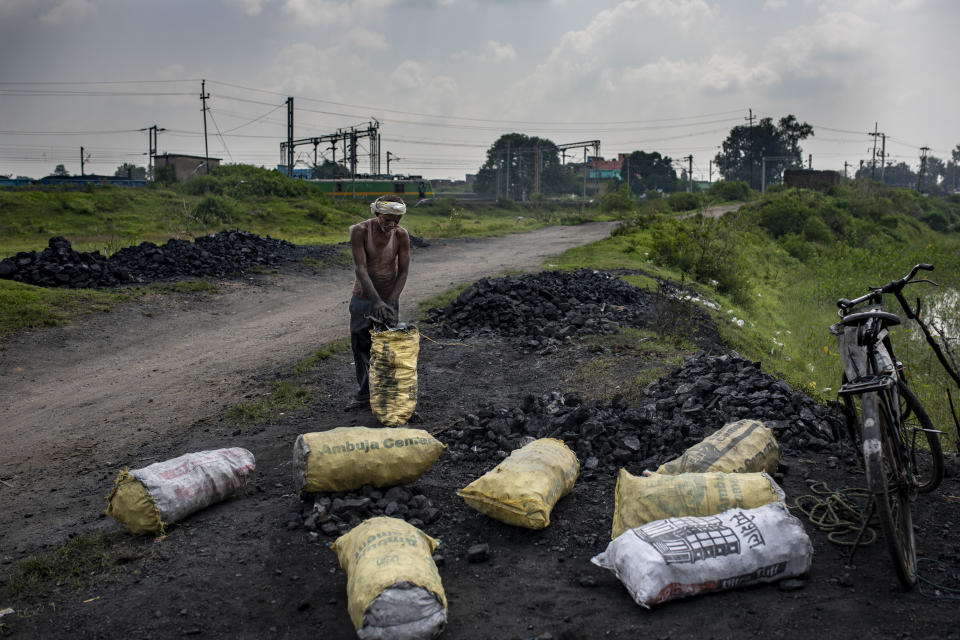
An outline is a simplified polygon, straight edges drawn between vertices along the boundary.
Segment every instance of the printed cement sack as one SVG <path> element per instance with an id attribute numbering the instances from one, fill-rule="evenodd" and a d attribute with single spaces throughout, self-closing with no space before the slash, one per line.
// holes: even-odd
<path id="1" fill-rule="evenodd" d="M 643 607 L 701 593 L 779 580 L 804 574 L 810 569 L 813 551 L 811 542 L 799 520 L 790 514 L 782 503 L 774 503 L 748 510 L 734 508 L 715 516 L 671 518 L 652 522 L 625 532 L 610 543 L 605 551 L 591 559 L 593 564 L 612 571 L 624 585 L 634 600 Z"/>
<path id="2" fill-rule="evenodd" d="M 223 500 L 245 485 L 255 468 L 255 460 L 252 453 L 242 448 L 226 448 L 216 450 L 191 453 L 139 469 L 121 471 L 109 496 L 106 514 L 113 517 L 131 532 L 137 534 L 162 532 L 167 525 L 181 520 L 191 513 Z"/>
<path id="3" fill-rule="evenodd" d="M 371 331 L 372 342 L 369 367 L 370 405 L 374 415 L 383 425 L 390 426 L 405 424 L 412 415 L 416 407 L 418 394 L 417 367 L 420 335 L 416 327 L 405 327 L 380 331 Z"/>
<path id="4" fill-rule="evenodd" d="M 432 554 L 440 543 L 400 518 L 376 517 L 363 522 L 335 541 L 331 547 L 337 554 L 341 566 L 347 574 L 348 613 L 361 640 L 427 640 L 438 637 L 447 622 L 447 601 Z"/>
<path id="5" fill-rule="evenodd" d="M 446 447 L 426 431 L 420 429 L 402 428 L 339 427 L 328 431 L 298 435 L 294 446 L 293 461 L 295 484 L 299 491 L 314 492 L 350 491 L 368 484 L 379 487 L 408 483 L 418 478 L 429 469 Z"/>
<path id="6" fill-rule="evenodd" d="M 657 469 L 655 473 L 672 475 L 691 472 L 708 472 L 745 473 L 765 471 L 772 474 L 777 468 L 779 456 L 779 447 L 772 431 L 761 422 L 756 420 L 740 420 L 726 425 L 695 445 L 686 450 L 681 457 L 664 464 Z"/>
<path id="7" fill-rule="evenodd" d="M 550 514 L 557 501 L 572 489 L 579 473 L 579 463 L 575 454 L 560 440 L 548 438 L 536 440 L 514 451 L 496 467 L 457 492 L 469 506 L 486 515 L 506 523 L 531 529 L 542 529 L 549 525 Z"/>
<path id="8" fill-rule="evenodd" d="M 687 516 L 709 516 L 723 512 L 733 507 L 748 509 L 783 500 L 785 495 L 772 477 L 765 473 L 730 474 L 717 472 L 707 473 L 687 473 L 673 476 L 656 474 L 645 477 L 634 476 L 621 468 L 615 491 L 615 510 L 613 520 L 611 539 L 615 539 L 625 531 L 660 519 Z"/>

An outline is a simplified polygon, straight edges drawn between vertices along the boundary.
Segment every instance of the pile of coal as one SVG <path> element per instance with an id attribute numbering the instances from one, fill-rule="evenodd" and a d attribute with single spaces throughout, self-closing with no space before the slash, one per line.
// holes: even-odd
<path id="1" fill-rule="evenodd" d="M 362 489 L 354 492 L 319 493 L 306 493 L 302 495 L 304 507 L 300 515 L 304 528 L 329 536 L 342 535 L 364 520 L 375 516 L 387 516 L 404 519 L 414 526 L 421 528 L 438 520 L 442 514 L 426 496 L 413 486 L 395 486 L 381 490 L 366 484 Z"/>
<path id="2" fill-rule="evenodd" d="M 575 393 L 554 392 L 538 397 L 528 394 L 517 407 L 505 408 L 483 407 L 475 414 L 467 414 L 462 423 L 441 437 L 449 446 L 448 455 L 469 460 L 488 460 L 503 456 L 534 438 L 549 437 L 560 438 L 577 453 L 585 473 L 598 469 L 608 473 L 622 466 L 635 473 L 656 467 L 679 456 L 688 448 L 727 423 L 745 418 L 760 419 L 773 430 L 783 452 L 827 450 L 845 423 L 837 406 L 826 407 L 784 382 L 762 372 L 759 365 L 732 353 L 718 356 L 702 352 L 686 360 L 680 368 L 645 387 L 641 406 L 629 406 L 620 396 L 608 404 L 585 402 Z"/>
<path id="3" fill-rule="evenodd" d="M 568 272 L 551 271 L 492 279 L 487 277 L 476 282 L 443 308 L 430 310 L 428 321 L 441 325 L 444 336 L 455 337 L 487 333 L 518 338 L 523 346 L 537 351 L 578 335 L 613 333 L 623 324 L 635 325 L 650 313 L 650 294 L 633 287 L 614 276 L 601 272 L 582 269 Z"/>
<path id="4" fill-rule="evenodd" d="M 50 238 L 47 249 L 40 252 L 22 252 L 0 261 L 0 277 L 38 286 L 80 288 L 95 288 L 181 277 L 226 277 L 239 274 L 256 265 L 271 265 L 287 260 L 315 257 L 320 253 L 339 251 L 334 247 L 301 247 L 288 242 L 241 231 L 223 231 L 192 241 L 172 239 L 160 246 L 149 242 L 122 249 L 108 258 L 97 252 L 80 252 L 73 250 L 69 241 L 62 237 Z"/>

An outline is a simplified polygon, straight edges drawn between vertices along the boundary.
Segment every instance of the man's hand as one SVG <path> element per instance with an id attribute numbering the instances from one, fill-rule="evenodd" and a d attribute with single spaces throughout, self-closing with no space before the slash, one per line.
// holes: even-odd
<path id="1" fill-rule="evenodd" d="M 382 301 L 375 303 L 371 315 L 376 321 L 389 326 L 394 326 L 397 322 L 397 313 L 395 309 L 387 303 Z"/>

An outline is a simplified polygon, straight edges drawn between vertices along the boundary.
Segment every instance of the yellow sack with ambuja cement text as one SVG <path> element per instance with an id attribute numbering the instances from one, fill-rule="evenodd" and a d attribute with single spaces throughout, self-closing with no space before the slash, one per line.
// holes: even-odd
<path id="1" fill-rule="evenodd" d="M 295 484 L 298 490 L 309 492 L 351 491 L 367 484 L 379 487 L 408 483 L 418 478 L 429 469 L 446 447 L 429 433 L 421 429 L 395 428 L 339 427 L 328 431 L 302 434 L 298 436 L 294 446 L 293 461 Z"/>
<path id="2" fill-rule="evenodd" d="M 417 365 L 420 335 L 417 327 L 406 327 L 380 331 L 371 331 L 372 342 L 369 367 L 370 406 L 375 417 L 385 426 L 395 426 L 407 423 L 416 408 L 418 396 Z"/>
<path id="3" fill-rule="evenodd" d="M 431 639 L 440 634 L 447 621 L 447 601 L 432 553 L 440 543 L 402 519 L 386 517 L 376 517 L 366 520 L 336 540 L 331 546 L 347 576 L 348 612 L 359 637 L 363 640 L 408 639 Z"/>
<path id="4" fill-rule="evenodd" d="M 665 463 L 658 468 L 656 473 L 673 475 L 694 472 L 714 472 L 739 473 L 762 472 L 773 473 L 777 468 L 779 456 L 779 446 L 771 430 L 758 420 L 745 419 L 727 424 L 700 442 L 690 447 L 678 458 Z"/>
<path id="5" fill-rule="evenodd" d="M 543 438 L 534 441 L 514 451 L 493 469 L 457 492 L 469 506 L 482 513 L 506 523 L 531 529 L 542 529 L 549 525 L 551 511 L 558 500 L 571 491 L 579 474 L 579 463 L 575 454 L 559 439 Z"/>
<path id="6" fill-rule="evenodd" d="M 749 509 L 785 499 L 785 495 L 772 477 L 765 473 L 687 473 L 676 475 L 655 474 L 645 477 L 634 476 L 621 468 L 615 491 L 615 508 L 611 539 L 615 539 L 623 532 L 656 520 L 689 516 L 711 516 L 733 508 Z"/>

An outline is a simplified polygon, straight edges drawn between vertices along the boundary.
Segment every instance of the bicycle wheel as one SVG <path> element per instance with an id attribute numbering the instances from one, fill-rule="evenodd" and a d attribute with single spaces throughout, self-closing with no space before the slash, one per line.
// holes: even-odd
<path id="1" fill-rule="evenodd" d="M 929 416 L 912 391 L 902 379 L 899 383 L 900 409 L 903 441 L 906 445 L 917 484 L 918 491 L 925 493 L 935 490 L 941 483 L 944 471 L 944 457 L 938 433 L 933 432 L 934 428 Z M 921 433 L 925 436 L 926 449 L 917 442 L 924 442 Z"/>
<path id="2" fill-rule="evenodd" d="M 883 533 L 900 583 L 907 590 L 916 584 L 916 550 L 910 508 L 912 479 L 904 446 L 900 441 L 900 434 L 890 425 L 886 414 L 881 409 L 879 393 L 866 393 L 861 395 L 861 408 L 864 460 L 867 485 L 874 498 Z"/>

